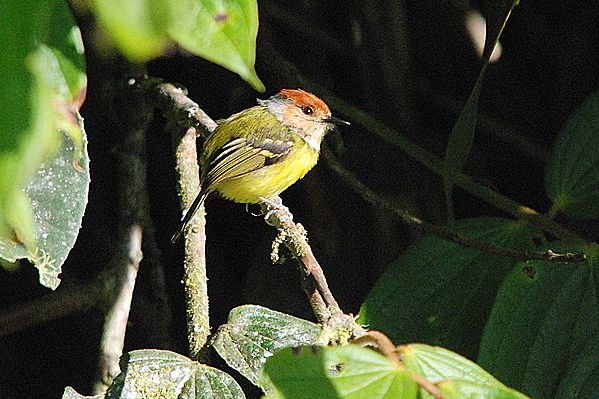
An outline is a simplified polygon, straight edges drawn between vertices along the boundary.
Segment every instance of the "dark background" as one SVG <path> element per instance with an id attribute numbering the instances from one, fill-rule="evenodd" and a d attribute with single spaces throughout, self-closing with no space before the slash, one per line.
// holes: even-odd
<path id="1" fill-rule="evenodd" d="M 147 66 L 149 75 L 185 85 L 191 98 L 215 119 L 228 116 L 285 87 L 303 87 L 301 77 L 280 66 L 292 63 L 302 75 L 367 111 L 438 156 L 442 156 L 452 126 L 473 85 L 480 67 L 474 47 L 464 25 L 464 15 L 470 10 L 468 2 L 454 1 L 261 1 L 256 69 L 268 92 L 258 94 L 234 74 L 208 62 L 176 50 Z M 569 114 L 599 85 L 599 2 L 523 1 L 513 12 L 502 36 L 503 56 L 488 68 L 481 96 L 481 115 L 474 148 L 465 172 L 514 199 L 543 212 L 550 206 L 543 187 L 544 169 L 551 146 Z M 322 162 L 309 175 L 282 195 L 284 202 L 308 231 L 311 245 L 344 312 L 355 313 L 377 277 L 419 234 L 384 211 L 372 208 L 342 183 Z M 93 20 L 87 15 L 79 15 L 87 54 L 89 89 L 83 112 L 88 136 L 92 179 L 88 207 L 79 238 L 63 268 L 63 282 L 55 294 L 85 290 L 111 265 L 121 217 L 118 190 L 124 183 L 116 165 L 128 162 L 121 143 L 124 113 L 114 97 L 114 82 L 124 81 L 134 66 L 96 51 Z M 180 216 L 170 138 L 163 131 L 164 122 L 158 114 L 146 137 L 145 148 L 138 148 L 147 168 L 146 240 L 127 334 L 126 350 L 159 347 L 186 353 L 183 292 L 180 284 L 182 249 L 168 242 Z M 212 329 L 225 322 L 231 307 L 252 302 L 313 320 L 300 285 L 295 264 L 271 265 L 269 256 L 274 230 L 240 206 L 213 196 L 207 202 L 207 251 Z M 94 379 L 104 311 L 103 301 L 93 307 L 64 302 L 65 315 L 0 338 L 0 398 L 58 398 L 67 384 L 87 394 Z M 410 159 L 406 154 L 373 136 L 355 122 L 327 139 L 345 166 L 379 194 L 392 198 L 426 220 L 439 224 L 446 220 L 441 179 Z M 38 284 L 36 269 L 26 265 L 15 272 L 0 271 L 0 306 L 11 311 L 29 306 L 33 299 L 49 300 L 52 294 Z M 504 214 L 456 188 L 454 201 L 458 218 Z M 515 135 L 514 143 L 504 136 Z M 535 149 L 527 152 L 525 142 Z"/>

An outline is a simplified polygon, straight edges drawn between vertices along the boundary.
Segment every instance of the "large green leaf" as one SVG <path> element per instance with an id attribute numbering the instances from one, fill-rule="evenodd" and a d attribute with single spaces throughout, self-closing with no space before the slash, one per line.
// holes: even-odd
<path id="1" fill-rule="evenodd" d="M 557 392 L 577 392 L 581 382 L 597 386 L 599 378 L 593 357 L 599 357 L 599 351 L 596 343 L 599 338 L 599 302 L 596 267 L 586 264 L 561 264 L 531 261 L 519 264 L 502 285 L 482 339 L 479 358 L 480 364 L 503 381 L 537 398 L 554 398 Z M 552 249 L 560 251 L 580 251 L 580 245 L 561 245 Z M 587 397 L 566 395 L 560 397 Z"/>
<path id="2" fill-rule="evenodd" d="M 255 384 L 260 384 L 259 378 L 260 370 L 268 357 L 272 356 L 275 351 L 287 347 L 314 344 L 318 341 L 321 331 L 319 326 L 311 322 L 255 305 L 245 305 L 233 309 L 229 315 L 228 323 L 220 327 L 213 341 L 212 345 L 229 366 L 235 369 Z"/>
<path id="3" fill-rule="evenodd" d="M 161 350 L 138 350 L 126 354 L 121 358 L 120 365 L 122 372 L 117 376 L 105 395 L 99 396 L 108 399 L 124 399 L 147 398 L 174 399 L 244 399 L 245 397 L 241 389 L 231 376 L 217 369 L 196 362 L 173 352 Z M 81 399 L 71 388 L 67 388 L 62 399 Z"/>
<path id="4" fill-rule="evenodd" d="M 169 26 L 169 33 L 174 40 L 189 51 L 220 65 L 237 73 L 259 91 L 264 91 L 264 86 L 256 74 L 254 68 L 256 47 L 255 43 L 258 29 L 258 7 L 256 0 L 185 0 L 179 2 L 176 10 L 177 22 Z"/>
<path id="5" fill-rule="evenodd" d="M 599 368 L 599 334 L 597 334 L 585 345 L 579 347 L 579 352 L 569 368 L 564 372 L 554 397 L 558 399 L 585 398 L 591 398 L 596 396 L 598 390 L 599 382 L 598 372 Z"/>
<path id="6" fill-rule="evenodd" d="M 100 20 L 120 50 L 129 58 L 138 62 L 146 61 L 163 54 L 172 41 L 194 54 L 203 57 L 236 73 L 259 91 L 264 91 L 264 86 L 256 74 L 254 69 L 258 23 L 257 0 L 93 0 L 94 8 Z"/>
<path id="7" fill-rule="evenodd" d="M 547 171 L 545 183 L 547 192 L 553 203 L 552 212 L 560 211 L 577 218 L 586 219 L 599 217 L 599 91 L 597 91 L 582 104 L 569 119 L 557 140 Z"/>
<path id="8" fill-rule="evenodd" d="M 444 346 L 470 357 L 476 356 L 484 325 L 493 305 L 496 292 L 503 279 L 516 263 L 512 259 L 484 254 L 434 237 L 427 237 L 412 247 L 382 275 L 368 295 L 360 310 L 359 322 L 386 333 L 395 342 L 422 342 Z M 461 221 L 454 227 L 455 231 L 474 239 L 490 242 L 510 248 L 528 249 L 533 247 L 533 238 L 538 236 L 535 230 L 521 223 L 502 219 L 482 218 Z"/>
<path id="9" fill-rule="evenodd" d="M 354 345 L 338 347 L 313 347 L 288 348 L 278 352 L 266 362 L 263 372 L 264 383 L 274 386 L 274 393 L 267 397 L 297 399 L 321 398 L 326 399 L 397 398 L 408 399 L 412 398 L 433 399 L 432 395 L 418 384 L 425 380 L 437 387 L 445 399 L 484 398 L 526 399 L 526 396 L 502 384 L 474 363 L 457 354 L 441 348 L 418 344 L 399 346 L 398 351 L 402 359 L 402 364 L 398 363 L 370 349 Z"/>
<path id="10" fill-rule="evenodd" d="M 407 370 L 423 377 L 427 380 L 438 385 L 445 399 L 456 398 L 507 398 L 522 399 L 527 397 L 507 387 L 497 380 L 493 376 L 471 361 L 447 349 L 420 344 L 401 345 L 398 350 Z M 432 397 L 425 392 L 421 391 L 422 399 Z"/>
<path id="11" fill-rule="evenodd" d="M 0 60 L 0 106 L 3 110 L 3 117 L 0 121 L 0 257 L 13 261 L 18 258 L 26 257 L 39 264 L 42 282 L 52 288 L 56 287 L 59 268 L 73 244 L 86 200 L 88 177 L 85 170 L 87 161 L 83 152 L 83 131 L 78 122 L 77 112 L 84 98 L 86 81 L 80 36 L 66 1 L 35 1 L 28 2 L 0 2 L 0 12 L 6 21 L 0 25 L 0 34 L 6 47 Z M 32 208 L 30 194 L 40 182 L 49 183 L 45 187 L 53 192 L 47 194 L 55 199 L 65 194 L 50 174 L 48 168 L 58 173 L 56 162 L 65 162 L 65 151 L 68 152 L 68 169 L 78 169 L 84 185 L 71 186 L 72 180 L 61 187 L 76 197 L 80 211 L 74 215 L 78 220 L 75 230 L 52 238 L 61 241 L 62 249 L 47 247 L 41 234 L 49 230 L 36 225 L 41 221 L 48 221 L 47 215 Z M 64 139 L 63 131 L 69 136 L 69 140 Z M 39 196 L 42 202 L 50 197 Z M 59 208 L 65 205 L 55 204 Z"/>
<path id="12" fill-rule="evenodd" d="M 418 387 L 406 370 L 373 350 L 354 345 L 339 347 L 312 347 L 288 348 L 280 351 L 267 361 L 264 367 L 264 379 L 273 385 L 276 393 L 274 397 L 292 399 L 333 399 L 388 398 L 417 399 Z"/>

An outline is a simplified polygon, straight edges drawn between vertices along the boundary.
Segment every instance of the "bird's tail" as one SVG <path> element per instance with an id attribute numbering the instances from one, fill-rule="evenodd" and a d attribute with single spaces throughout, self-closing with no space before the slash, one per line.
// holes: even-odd
<path id="1" fill-rule="evenodd" d="M 199 193 L 194 200 L 192 204 L 187 211 L 183 216 L 181 220 L 181 225 L 179 229 L 175 232 L 171 238 L 171 243 L 176 243 L 179 239 L 183 233 L 185 229 L 195 214 L 210 192 L 202 189 Z"/>

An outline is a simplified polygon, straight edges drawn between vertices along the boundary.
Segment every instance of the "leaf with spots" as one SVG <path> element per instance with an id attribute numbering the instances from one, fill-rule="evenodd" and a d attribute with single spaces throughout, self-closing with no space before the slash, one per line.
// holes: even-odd
<path id="1" fill-rule="evenodd" d="M 245 395 L 239 386 L 232 377 L 220 370 L 195 362 L 188 358 L 173 352 L 162 350 L 137 350 L 121 356 L 120 365 L 122 372 L 117 376 L 105 395 L 90 397 L 82 397 L 68 387 L 62 399 L 98 399 L 103 398 L 112 399 L 150 398 L 173 399 L 244 399 Z"/>
<path id="2" fill-rule="evenodd" d="M 35 250 L 31 251 L 22 244 L 8 240 L 0 239 L 0 256 L 10 261 L 25 258 L 33 262 L 39 273 L 40 283 L 54 290 L 60 283 L 58 276 L 61 272 L 61 266 L 75 243 L 81 224 L 87 202 L 88 190 L 90 179 L 85 137 L 81 153 L 67 135 L 63 135 L 62 147 L 53 157 L 42 164 L 24 189 L 29 198 L 33 212 L 35 231 L 37 238 L 37 245 Z M 73 158 L 80 154 L 82 159 Z"/>
<path id="3" fill-rule="evenodd" d="M 0 2 L 0 14 L 6 17 L 7 23 L 0 24 L 0 35 L 6 44 L 7 52 L 0 60 L 0 84 L 0 106 L 3 110 L 3 116 L 0 120 L 0 257 L 11 262 L 23 258 L 29 259 L 38 267 L 42 284 L 56 289 L 61 266 L 75 241 L 87 199 L 89 176 L 87 170 L 87 155 L 84 150 L 84 132 L 79 120 L 78 111 L 85 97 L 86 85 L 85 64 L 80 34 L 68 5 L 64 1 L 52 2 L 33 0 L 25 3 L 13 2 Z M 67 215 L 65 210 L 74 212 Z"/>
<path id="4" fill-rule="evenodd" d="M 262 307 L 253 305 L 245 305 L 233 309 L 229 315 L 228 323 L 220 327 L 213 341 L 213 346 L 230 367 L 234 368 L 251 381 L 256 384 L 260 385 L 259 378 L 260 370 L 268 357 L 272 356 L 277 350 L 287 347 L 313 344 L 317 343 L 321 333 L 320 327 L 314 323 Z"/>

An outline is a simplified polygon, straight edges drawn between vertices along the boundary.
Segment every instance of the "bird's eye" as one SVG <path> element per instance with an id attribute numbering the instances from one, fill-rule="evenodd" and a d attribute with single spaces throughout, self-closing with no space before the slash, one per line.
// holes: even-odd
<path id="1" fill-rule="evenodd" d="M 314 109 L 310 106 L 304 106 L 301 108 L 303 113 L 307 115 L 312 115 L 314 113 Z"/>

